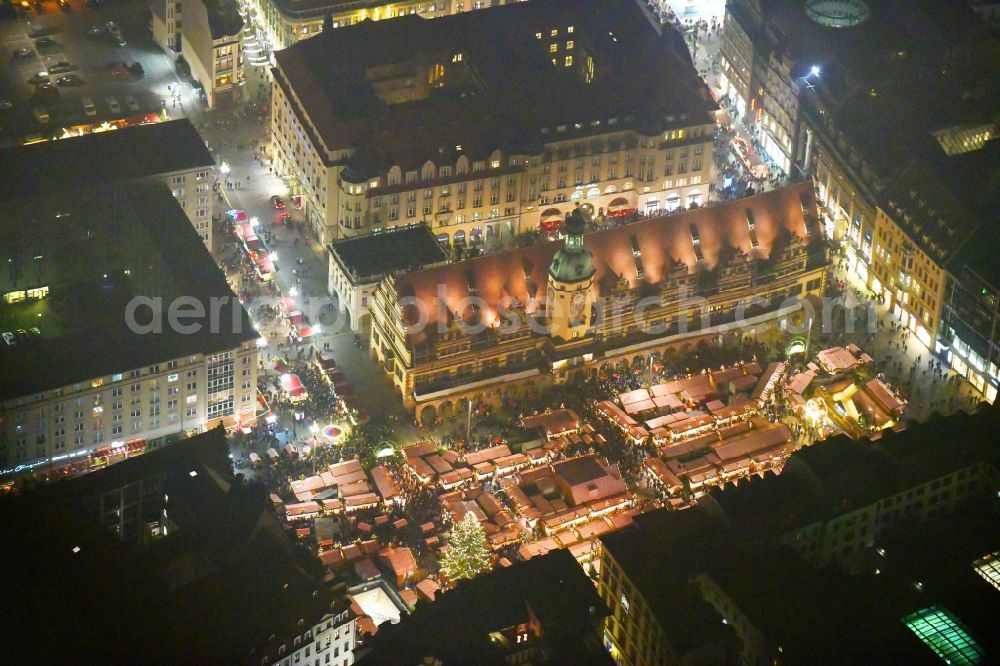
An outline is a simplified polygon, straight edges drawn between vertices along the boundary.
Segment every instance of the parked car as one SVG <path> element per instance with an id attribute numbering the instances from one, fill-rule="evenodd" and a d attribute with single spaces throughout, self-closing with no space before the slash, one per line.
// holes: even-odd
<path id="1" fill-rule="evenodd" d="M 36 39 L 35 44 L 36 48 L 54 48 L 59 45 L 50 37 L 47 36 Z"/>
<path id="2" fill-rule="evenodd" d="M 130 94 L 129 94 L 124 97 L 124 102 L 126 106 L 130 111 L 137 112 L 139 111 L 139 106 L 135 98 Z"/>
<path id="3" fill-rule="evenodd" d="M 126 42 L 119 28 L 112 20 L 107 23 L 107 30 L 111 35 L 120 48 L 126 46 Z"/>
<path id="4" fill-rule="evenodd" d="M 56 80 L 56 84 L 60 86 L 76 86 L 81 85 L 85 82 L 76 74 L 72 73 L 60 77 Z"/>
<path id="5" fill-rule="evenodd" d="M 72 64 L 67 61 L 60 61 L 48 67 L 47 70 L 50 74 L 57 74 L 67 72 L 77 68 Z"/>
<path id="6" fill-rule="evenodd" d="M 0 110 L 7 110 L 11 109 L 13 105 L 11 101 L 7 99 L 0 99 Z"/>
<path id="7" fill-rule="evenodd" d="M 24 59 L 33 57 L 35 53 L 33 49 L 29 47 L 21 47 L 13 51 L 13 59 Z"/>
<path id="8" fill-rule="evenodd" d="M 94 102 L 92 98 L 88 96 L 82 97 L 82 103 L 85 114 L 90 117 L 96 116 L 96 107 Z"/>
<path id="9" fill-rule="evenodd" d="M 40 71 L 33 75 L 28 79 L 28 82 L 36 85 L 46 83 L 50 80 L 48 72 L 44 71 Z"/>
<path id="10" fill-rule="evenodd" d="M 93 25 L 88 28 L 86 32 L 88 36 L 95 37 L 101 36 L 105 33 L 105 29 L 97 25 Z"/>
<path id="11" fill-rule="evenodd" d="M 117 113 L 121 111 L 120 104 L 114 96 L 106 96 L 106 102 L 109 108 L 112 113 Z"/>

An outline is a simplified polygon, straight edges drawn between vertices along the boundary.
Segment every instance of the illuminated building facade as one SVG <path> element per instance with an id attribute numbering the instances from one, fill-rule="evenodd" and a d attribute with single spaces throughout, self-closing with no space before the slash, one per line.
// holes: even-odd
<path id="1" fill-rule="evenodd" d="M 661 37 L 635 3 L 555 0 L 542 3 L 527 2 L 428 21 L 415 16 L 357 25 L 307 40 L 278 53 L 273 85 L 272 150 L 278 172 L 292 176 L 292 191 L 303 195 L 309 223 L 323 242 L 423 221 L 444 245 L 458 249 L 491 247 L 527 230 L 556 231 L 565 214 L 580 204 L 597 220 L 703 205 L 708 201 L 715 107 L 691 65 L 680 34 L 668 29 Z"/>
<path id="2" fill-rule="evenodd" d="M 787 171 L 814 176 L 828 235 L 844 244 L 849 271 L 857 275 L 874 295 L 889 304 L 898 320 L 944 363 L 968 379 L 991 402 L 1000 384 L 1000 333 L 996 325 L 1000 278 L 982 247 L 996 245 L 990 222 L 999 203 L 1000 172 L 997 168 L 1000 91 L 994 83 L 1000 76 L 995 39 L 968 3 L 849 0 L 765 3 L 754 0 L 728 2 L 720 55 L 728 103 L 746 123 L 757 126 L 763 150 Z M 962 66 L 955 66 L 943 54 L 962 52 Z M 924 72 L 946 70 L 949 74 L 928 80 Z"/>
<path id="3" fill-rule="evenodd" d="M 466 396 L 498 401 L 500 392 L 515 392 L 522 386 L 597 374 L 598 370 L 622 361 L 646 361 L 649 354 L 736 327 L 738 319 L 750 324 L 793 315 L 801 306 L 796 298 L 822 296 L 827 260 L 811 182 L 728 203 L 650 219 L 583 236 L 578 219 L 566 222 L 566 243 L 549 242 L 387 278 L 377 288 L 372 305 L 371 351 L 399 390 L 407 407 L 416 408 L 419 419 L 455 408 L 455 401 Z"/>
<path id="4" fill-rule="evenodd" d="M 280 50 L 322 32 L 324 21 L 329 20 L 332 28 L 346 27 L 366 20 L 375 21 L 414 15 L 426 18 L 436 18 L 493 6 L 508 4 L 523 0 L 400 0 L 396 1 L 376 0 L 250 0 L 245 4 L 258 36 L 274 50 Z"/>
<path id="5" fill-rule="evenodd" d="M 151 448 L 223 424 L 229 427 L 256 419 L 257 333 L 209 254 L 205 251 L 167 187 L 156 182 L 73 190 L 69 193 L 5 200 L 0 220 L 0 243 L 4 264 L 11 267 L 0 279 L 0 365 L 5 369 L 0 384 L 0 465 L 5 476 L 29 469 L 66 465 L 91 457 L 123 456 L 132 443 L 143 442 Z M 176 307 L 181 314 L 175 326 L 168 312 Z M 189 313 L 201 307 L 201 317 Z"/>
<path id="6" fill-rule="evenodd" d="M 243 44 L 242 38 L 244 23 L 234 0 L 160 0 L 151 4 L 152 22 L 154 40 L 172 59 L 182 55 L 193 77 L 200 85 L 209 108 L 215 108 L 219 103 L 234 102 L 241 99 L 244 77 Z"/>

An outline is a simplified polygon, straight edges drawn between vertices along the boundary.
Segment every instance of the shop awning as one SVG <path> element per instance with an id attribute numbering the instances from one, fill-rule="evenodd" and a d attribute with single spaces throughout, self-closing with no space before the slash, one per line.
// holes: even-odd
<path id="1" fill-rule="evenodd" d="M 607 209 L 607 215 L 614 217 L 624 217 L 632 214 L 636 212 L 636 208 L 631 205 L 624 197 L 617 197 L 610 202 Z"/>
<path id="2" fill-rule="evenodd" d="M 291 397 L 298 397 L 306 394 L 306 390 L 302 383 L 300 378 L 295 374 L 284 374 L 281 378 L 282 387 Z"/>

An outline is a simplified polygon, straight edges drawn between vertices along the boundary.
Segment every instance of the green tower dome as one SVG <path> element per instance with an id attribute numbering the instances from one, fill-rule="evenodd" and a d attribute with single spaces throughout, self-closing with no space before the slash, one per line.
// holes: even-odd
<path id="1" fill-rule="evenodd" d="M 583 246 L 583 239 L 585 227 L 585 221 L 578 207 L 568 217 L 564 226 L 566 237 L 564 245 L 556 252 L 549 269 L 549 274 L 552 279 L 561 283 L 571 283 L 589 280 L 593 275 L 595 271 L 592 254 Z"/>

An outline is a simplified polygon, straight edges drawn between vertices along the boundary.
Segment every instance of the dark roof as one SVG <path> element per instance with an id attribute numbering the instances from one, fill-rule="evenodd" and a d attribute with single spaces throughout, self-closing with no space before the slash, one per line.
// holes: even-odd
<path id="1" fill-rule="evenodd" d="M 782 657 L 789 663 L 933 663 L 932 656 L 898 620 L 918 608 L 923 601 L 910 584 L 869 574 L 855 578 L 835 569 L 819 569 L 805 563 L 797 554 L 774 541 L 760 543 L 741 539 L 738 532 L 711 515 L 711 509 L 701 506 L 682 511 L 659 510 L 636 516 L 633 527 L 600 537 L 604 549 L 617 561 L 666 634 L 672 649 L 681 654 L 715 641 L 733 643 L 734 637 L 722 621 L 727 615 L 709 605 L 706 598 L 690 585 L 702 575 L 715 582 L 733 604 L 762 634 L 770 651 L 782 647 Z M 852 627 L 865 626 L 864 636 L 858 636 Z"/>
<path id="2" fill-rule="evenodd" d="M 1000 188 L 1000 145 L 996 129 L 1000 120 L 1000 42 L 967 3 L 944 0 L 868 0 L 868 18 L 856 26 L 837 28 L 823 26 L 808 17 L 801 0 L 731 0 L 726 9 L 748 32 L 760 57 L 787 56 L 793 77 L 800 90 L 801 109 L 821 139 L 822 148 L 853 176 L 852 187 L 858 187 L 871 205 L 878 205 L 903 227 L 910 239 L 937 262 L 957 274 L 964 264 L 999 285 L 1000 275 L 990 251 L 1000 239 L 996 213 Z M 981 149 L 959 154 L 946 154 L 935 135 L 955 128 L 989 128 L 992 124 L 992 138 Z M 819 67 L 819 76 L 810 76 L 807 86 L 802 79 L 813 65 Z M 764 19 L 753 9 L 760 4 Z"/>
<path id="3" fill-rule="evenodd" d="M 205 6 L 212 38 L 214 40 L 226 37 L 238 36 L 243 27 L 244 22 L 239 13 L 236 3 L 231 0 L 202 0 Z"/>
<path id="4" fill-rule="evenodd" d="M 925 594 L 930 596 L 954 613 L 971 629 L 977 641 L 984 645 L 988 654 L 997 654 L 998 646 L 994 626 L 995 618 L 1000 617 L 1000 595 L 995 587 L 975 571 L 974 562 L 988 555 L 1000 553 L 1000 518 L 986 506 L 976 507 L 926 523 L 907 522 L 891 532 L 880 544 L 885 552 L 876 565 L 886 574 L 893 574 L 909 584 L 919 581 Z"/>
<path id="5" fill-rule="evenodd" d="M 852 440 L 845 435 L 829 439 L 818 446 L 804 448 L 795 452 L 786 464 L 781 475 L 754 480 L 711 493 L 732 525 L 748 538 L 773 538 L 814 522 L 852 511 L 885 497 L 980 461 L 998 462 L 998 442 L 988 435 L 1000 428 L 1000 409 L 989 407 L 972 416 L 963 412 L 949 417 L 937 416 L 900 432 L 884 431 L 878 441 Z M 950 441 L 949 447 L 940 447 L 942 441 Z"/>
<path id="6" fill-rule="evenodd" d="M 556 463 L 553 467 L 554 472 L 572 486 L 574 486 L 606 476 L 607 472 L 601 467 L 594 455 L 582 456 L 565 461 Z"/>
<path id="7" fill-rule="evenodd" d="M 266 653 L 276 662 L 276 642 L 267 640 L 272 634 L 284 638 L 304 630 L 297 622 L 313 623 L 329 609 L 333 599 L 317 582 L 322 573 L 312 553 L 297 550 L 272 514 L 263 486 L 240 483 L 229 470 L 219 470 L 212 461 L 229 450 L 223 430 L 217 429 L 77 479 L 64 480 L 16 496 L 0 498 L 0 521 L 16 536 L 0 552 L 0 564 L 18 574 L 9 580 L 5 608 L 21 623 L 0 628 L 7 658 L 47 663 L 70 663 L 82 654 L 106 664 L 259 663 Z M 96 494 L 124 487 L 137 494 L 136 482 L 157 478 L 150 514 L 157 520 L 165 507 L 173 528 L 166 537 L 122 543 L 101 526 L 90 507 Z"/>
<path id="8" fill-rule="evenodd" d="M 49 286 L 49 297 L 37 303 L 0 304 L 0 330 L 38 326 L 42 335 L 13 346 L 0 345 L 0 399 L 19 397 L 187 356 L 228 351 L 259 337 L 242 306 L 236 301 L 227 282 L 166 185 L 157 183 L 131 183 L 94 189 L 70 188 L 62 192 L 8 202 L 0 211 L 0 248 L 5 260 L 19 263 L 23 270 L 15 283 L 9 271 L 0 275 L 2 291 Z M 161 298 L 162 332 L 134 333 L 126 321 L 126 307 L 134 297 Z M 198 331 L 187 334 L 172 329 L 165 311 L 179 297 L 194 298 L 206 309 Z M 218 327 L 213 331 L 208 315 L 214 299 L 224 299 Z M 151 321 L 150 307 L 141 307 L 134 316 L 138 323 Z"/>
<path id="9" fill-rule="evenodd" d="M 276 83 L 295 92 L 327 148 L 358 147 L 350 162 L 362 171 L 375 172 L 393 165 L 415 169 L 426 160 L 454 162 L 460 151 L 471 159 L 486 159 L 493 150 L 539 153 L 546 127 L 552 139 L 565 140 L 606 133 L 610 117 L 618 118 L 618 128 L 642 126 L 654 134 L 670 121 L 691 124 L 711 122 L 710 110 L 716 108 L 686 56 L 658 34 L 636 3 L 593 0 L 549 0 L 541 2 L 516 3 L 429 20 L 412 15 L 388 21 L 369 21 L 322 33 L 277 53 Z M 374 79 L 393 69 L 424 81 L 424 69 L 439 63 L 452 79 L 420 101 L 390 104 L 380 98 Z M 559 45 L 558 59 L 562 65 L 567 40 L 575 42 L 573 67 L 552 66 L 549 42 Z M 587 84 L 582 73 L 589 55 L 594 61 L 594 79 Z M 568 131 L 556 134 L 557 125 L 567 125 Z M 560 31 L 557 38 L 548 38 L 552 28 Z"/>
<path id="10" fill-rule="evenodd" d="M 330 244 L 329 249 L 344 271 L 357 283 L 374 281 L 386 274 L 417 269 L 445 262 L 448 257 L 429 229 L 423 224 L 392 229 L 382 233 L 337 241 Z"/>
<path id="11" fill-rule="evenodd" d="M 0 150 L 0 200 L 125 182 L 173 172 L 213 166 L 214 161 L 203 140 L 188 119 L 132 126 L 127 128 Z"/>
<path id="12" fill-rule="evenodd" d="M 814 65 L 820 67 L 820 75 L 811 81 L 813 88 L 803 87 L 803 99 L 809 107 L 814 100 L 837 129 L 843 131 L 880 175 L 887 175 L 904 164 L 931 139 L 929 131 L 971 118 L 983 118 L 996 113 L 998 96 L 997 44 L 980 18 L 965 3 L 946 0 L 892 0 L 868 1 L 869 17 L 859 25 L 843 28 L 826 27 L 808 18 L 801 0 L 770 0 L 762 4 L 767 28 L 757 36 L 770 35 L 773 41 L 762 45 L 765 56 L 768 47 L 792 60 L 791 75 L 798 80 Z M 736 13 L 746 20 L 753 12 L 740 11 Z"/>
<path id="13" fill-rule="evenodd" d="M 502 651 L 490 641 L 489 633 L 528 622 L 530 612 L 538 619 L 545 647 L 546 663 L 591 665 L 613 663 L 600 641 L 597 628 L 608 610 L 597 594 L 593 584 L 567 549 L 560 549 L 530 560 L 494 570 L 458 584 L 453 590 L 438 593 L 433 603 L 419 602 L 413 615 L 405 617 L 396 625 L 382 625 L 374 638 L 371 652 L 362 663 L 404 665 L 424 663 L 425 657 L 433 656 L 445 664 L 506 664 Z"/>

